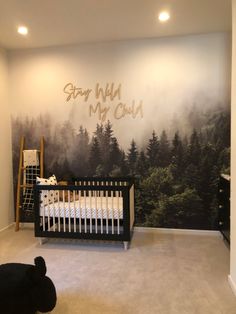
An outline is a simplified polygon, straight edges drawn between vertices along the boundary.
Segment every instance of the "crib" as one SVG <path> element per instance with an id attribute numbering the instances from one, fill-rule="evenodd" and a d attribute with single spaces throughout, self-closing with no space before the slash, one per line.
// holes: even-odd
<path id="1" fill-rule="evenodd" d="M 35 236 L 39 237 L 41 244 L 45 238 L 61 238 L 120 241 L 123 242 L 125 251 L 127 249 L 132 237 L 134 222 L 134 182 L 132 178 L 89 178 L 76 178 L 71 185 L 35 185 L 34 191 L 35 195 Z"/>

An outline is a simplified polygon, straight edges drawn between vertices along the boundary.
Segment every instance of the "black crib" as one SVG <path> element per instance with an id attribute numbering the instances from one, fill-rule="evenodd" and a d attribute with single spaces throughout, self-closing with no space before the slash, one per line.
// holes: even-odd
<path id="1" fill-rule="evenodd" d="M 134 221 L 134 182 L 132 178 L 104 178 L 84 177 L 75 179 L 71 185 L 35 185 L 35 236 L 40 238 L 41 243 L 44 238 L 62 238 L 102 240 L 123 241 L 125 250 L 127 249 L 132 236 Z"/>

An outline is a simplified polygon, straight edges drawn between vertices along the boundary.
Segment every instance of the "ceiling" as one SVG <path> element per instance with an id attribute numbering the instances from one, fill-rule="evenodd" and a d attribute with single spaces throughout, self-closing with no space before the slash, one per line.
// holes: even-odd
<path id="1" fill-rule="evenodd" d="M 231 31 L 231 0 L 39 0 L 0 0 L 0 46 L 8 49 L 31 48 L 79 43 L 156 37 L 225 31 Z M 158 12 L 165 9 L 170 11 L 171 18 L 168 22 L 163 24 L 159 23 L 157 18 Z M 29 34 L 25 37 L 20 36 L 16 30 L 17 26 L 22 24 L 26 25 L 29 29 Z"/>

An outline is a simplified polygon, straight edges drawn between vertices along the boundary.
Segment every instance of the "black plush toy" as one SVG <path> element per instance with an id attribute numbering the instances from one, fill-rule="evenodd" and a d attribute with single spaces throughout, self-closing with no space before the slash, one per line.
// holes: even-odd
<path id="1" fill-rule="evenodd" d="M 0 265 L 0 313 L 5 314 L 34 314 L 38 311 L 43 313 L 51 311 L 55 307 L 57 298 L 55 287 L 51 279 L 46 276 L 46 265 L 44 260 L 41 256 L 34 259 L 35 265 L 31 265 L 18 263 L 9 263 Z"/>

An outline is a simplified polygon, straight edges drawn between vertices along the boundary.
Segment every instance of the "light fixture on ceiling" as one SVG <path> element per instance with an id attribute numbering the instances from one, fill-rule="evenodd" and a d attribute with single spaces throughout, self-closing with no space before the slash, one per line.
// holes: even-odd
<path id="1" fill-rule="evenodd" d="M 165 22 L 169 20 L 170 19 L 170 15 L 167 11 L 164 11 L 160 12 L 160 13 L 158 17 L 160 22 Z"/>
<path id="2" fill-rule="evenodd" d="M 26 36 L 28 33 L 28 28 L 24 26 L 19 26 L 17 30 L 19 34 Z"/>

